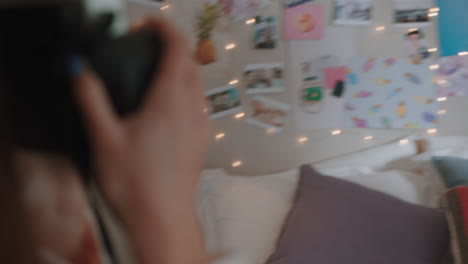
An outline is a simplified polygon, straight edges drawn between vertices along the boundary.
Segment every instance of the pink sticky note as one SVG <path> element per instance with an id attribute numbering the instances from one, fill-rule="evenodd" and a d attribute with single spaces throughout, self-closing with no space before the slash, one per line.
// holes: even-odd
<path id="1" fill-rule="evenodd" d="M 285 14 L 284 26 L 285 38 L 287 40 L 316 40 L 324 38 L 324 9 L 323 5 L 319 4 L 303 4 L 298 6 L 291 8 L 286 9 Z"/>
<path id="2" fill-rule="evenodd" d="M 327 68 L 324 70 L 325 72 L 326 89 L 334 89 L 338 81 L 343 81 L 343 83 L 346 79 L 346 74 L 347 68 L 343 66 L 341 67 L 333 67 Z"/>

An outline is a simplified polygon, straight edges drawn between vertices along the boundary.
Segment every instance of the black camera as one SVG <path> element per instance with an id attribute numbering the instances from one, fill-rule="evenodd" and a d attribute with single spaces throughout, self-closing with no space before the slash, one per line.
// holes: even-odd
<path id="1" fill-rule="evenodd" d="M 85 175 L 89 174 L 91 167 L 91 152 L 84 126 L 72 92 L 73 77 L 70 73 L 70 59 L 78 56 L 84 59 L 103 81 L 116 112 L 123 117 L 135 111 L 139 106 L 148 86 L 159 66 L 160 57 L 165 45 L 152 29 L 145 29 L 118 36 L 111 31 L 116 14 L 104 12 L 90 17 L 83 1 L 69 1 L 63 0 L 48 4 L 13 4 L 0 6 L 0 86 L 4 106 L 2 111 L 6 111 L 10 133 L 14 140 L 13 144 L 17 147 L 30 150 L 64 155 L 72 159 Z"/>

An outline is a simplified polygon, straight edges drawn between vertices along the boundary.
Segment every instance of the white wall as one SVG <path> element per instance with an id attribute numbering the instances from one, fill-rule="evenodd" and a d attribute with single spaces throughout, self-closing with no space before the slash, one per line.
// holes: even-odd
<path id="1" fill-rule="evenodd" d="M 241 77 L 242 69 L 245 64 L 254 63 L 285 62 L 287 67 L 287 90 L 284 94 L 267 96 L 288 103 L 293 103 L 292 92 L 299 84 L 299 78 L 294 78 L 298 73 L 298 64 L 301 60 L 324 54 L 335 54 L 340 56 L 344 63 L 348 57 L 360 56 L 403 57 L 407 56 L 403 36 L 407 29 L 395 28 L 391 26 L 392 12 L 392 0 L 375 0 L 375 26 L 369 27 L 330 26 L 326 29 L 326 39 L 319 41 L 308 41 L 280 42 L 278 49 L 271 51 L 260 51 L 251 49 L 252 28 L 242 23 L 229 27 L 224 26 L 215 35 L 221 60 L 202 69 L 207 89 L 223 86 L 231 79 Z M 301 164 L 324 159 L 339 154 L 353 151 L 412 133 L 414 131 L 394 130 L 345 130 L 343 135 L 331 138 L 328 131 L 312 131 L 305 133 L 294 130 L 293 118 L 289 121 L 286 129 L 277 135 L 267 135 L 264 130 L 229 118 L 215 120 L 215 132 L 226 132 L 226 137 L 223 141 L 214 143 L 208 158 L 207 167 L 223 167 L 237 174 L 251 175 L 268 173 L 292 168 Z M 464 112 L 468 112 L 468 98 L 454 98 L 443 104 L 449 113 L 442 120 L 440 134 L 451 135 L 468 135 L 468 125 L 460 121 Z M 171 0 L 171 10 L 166 12 L 166 16 L 174 20 L 181 28 L 192 36 L 191 40 L 195 43 L 193 36 L 194 13 L 198 9 L 200 0 Z M 159 15 L 159 9 L 130 3 L 128 11 L 133 21 L 147 15 Z M 281 0 L 272 0 L 273 5 L 261 12 L 261 15 L 269 15 L 282 16 Z M 238 45 L 233 57 L 223 50 L 223 44 L 234 39 Z M 424 27 L 430 43 L 437 47 L 435 26 Z M 316 0 L 327 7 L 327 21 L 331 21 L 332 7 L 332 0 Z M 305 135 L 309 137 L 309 142 L 304 145 L 296 144 L 296 137 Z M 230 168 L 231 161 L 241 159 L 244 165 L 234 170 Z M 362 136 L 372 135 L 376 138 L 371 142 L 362 142 Z M 379 33 L 374 30 L 377 25 L 386 27 L 385 32 Z"/>

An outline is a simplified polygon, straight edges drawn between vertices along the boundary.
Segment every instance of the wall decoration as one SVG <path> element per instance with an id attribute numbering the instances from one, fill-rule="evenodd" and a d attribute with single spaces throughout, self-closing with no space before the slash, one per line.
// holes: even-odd
<path id="1" fill-rule="evenodd" d="M 273 63 L 271 64 L 252 64 L 246 66 L 244 72 L 246 87 L 246 94 L 252 94 L 273 93 L 284 92 L 284 80 L 283 65 L 279 63 Z"/>
<path id="2" fill-rule="evenodd" d="M 372 24 L 373 0 L 334 0 L 334 23 L 340 25 L 368 25 Z"/>
<path id="3" fill-rule="evenodd" d="M 346 80 L 346 76 L 347 68 L 343 66 L 339 67 L 332 67 L 326 68 L 324 69 L 325 77 L 326 89 L 335 89 L 339 82 L 343 82 Z"/>
<path id="4" fill-rule="evenodd" d="M 256 49 L 272 49 L 276 48 L 278 39 L 278 35 L 277 28 L 278 28 L 277 17 L 271 16 L 257 16 L 256 21 L 254 33 L 254 45 Z"/>
<path id="5" fill-rule="evenodd" d="M 284 0 L 284 2 L 285 6 L 289 8 L 303 4 L 309 2 L 316 1 L 314 0 Z"/>
<path id="6" fill-rule="evenodd" d="M 435 86 L 432 82 L 434 74 L 429 68 L 430 63 L 413 64 L 404 59 L 392 59 L 392 66 L 388 66 L 388 59 L 373 58 L 375 65 L 371 70 L 365 71 L 363 65 L 369 62 L 370 58 L 357 58 L 350 61 L 348 74 L 354 74 L 360 80 L 356 83 L 348 83 L 346 88 L 345 97 L 347 101 L 345 108 L 345 126 L 350 127 L 395 129 L 406 128 L 419 129 L 434 128 L 438 122 L 437 112 L 439 108 Z"/>
<path id="7" fill-rule="evenodd" d="M 419 27 L 423 26 L 430 25 L 430 19 L 428 14 L 429 9 L 433 7 L 432 0 L 394 0 L 394 26 L 413 27 Z"/>
<path id="8" fill-rule="evenodd" d="M 210 116 L 211 119 L 215 119 L 234 114 L 242 111 L 240 97 L 236 86 L 231 85 L 222 87 L 212 89 L 207 92 L 207 98 L 209 102 L 209 106 Z"/>
<path id="9" fill-rule="evenodd" d="M 287 9 L 285 12 L 285 19 L 284 26 L 285 38 L 288 40 L 305 40 L 309 39 L 314 40 L 322 39 L 324 36 L 324 9 L 323 5 L 315 4 L 304 4 Z"/>
<path id="10" fill-rule="evenodd" d="M 153 6 L 157 7 L 161 7 L 166 4 L 167 4 L 168 1 L 166 0 L 131 0 L 131 2 L 139 3 Z"/>
<path id="11" fill-rule="evenodd" d="M 266 97 L 260 96 L 254 96 L 251 98 L 252 112 L 246 120 L 247 123 L 268 129 L 273 129 L 273 131 L 277 131 L 281 130 L 284 126 L 286 122 L 288 114 L 289 109 L 288 105 Z"/>
<path id="12" fill-rule="evenodd" d="M 225 15 L 229 18 L 235 21 L 240 21 L 247 18 L 252 17 L 257 15 L 260 10 L 268 6 L 271 2 L 271 0 L 217 0 L 222 5 Z"/>
<path id="13" fill-rule="evenodd" d="M 296 76 L 301 79 L 301 85 L 297 91 L 295 97 L 297 101 L 295 102 L 297 109 L 294 113 L 295 123 L 296 128 L 301 131 L 306 131 L 316 129 L 322 129 L 326 128 L 333 129 L 340 127 L 342 124 L 342 113 L 343 101 L 341 98 L 342 91 L 338 85 L 336 91 L 332 89 L 326 89 L 326 78 L 325 69 L 338 68 L 339 64 L 339 59 L 334 56 L 323 56 L 301 62 L 299 68 L 300 75 Z"/>
<path id="14" fill-rule="evenodd" d="M 468 1 L 464 0 L 437 0 L 436 3 L 440 10 L 438 15 L 440 43 L 440 50 L 441 56 L 451 56 L 459 54 L 457 53 L 468 51 L 468 27 L 466 26 L 468 23 L 468 18 L 466 10 L 468 10 Z"/>
<path id="15" fill-rule="evenodd" d="M 455 96 L 468 96 L 468 56 L 460 56 L 456 56 L 444 57 L 440 58 L 439 63 L 440 66 L 436 80 L 437 85 L 438 89 L 438 94 L 440 97 Z"/>
<path id="16" fill-rule="evenodd" d="M 217 61 L 217 57 L 216 46 L 212 38 L 213 31 L 216 27 L 221 14 L 220 6 L 217 4 L 205 4 L 197 16 L 197 27 L 196 29 L 198 40 L 196 51 L 196 58 L 199 64 L 204 65 L 210 64 Z"/>
<path id="17" fill-rule="evenodd" d="M 428 51 L 429 45 L 425 38 L 424 32 L 420 29 L 410 31 L 403 36 L 406 47 L 408 48 L 410 61 L 414 64 L 421 64 L 425 60 L 430 58 L 432 54 Z"/>

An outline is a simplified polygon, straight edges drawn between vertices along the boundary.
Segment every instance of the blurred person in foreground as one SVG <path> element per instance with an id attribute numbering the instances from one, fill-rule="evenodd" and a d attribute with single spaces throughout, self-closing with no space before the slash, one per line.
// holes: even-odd
<path id="1" fill-rule="evenodd" d="M 164 263 L 169 264 L 210 263 L 209 257 L 206 253 L 196 214 L 196 199 L 197 185 L 207 149 L 210 127 L 207 115 L 203 110 L 206 106 L 200 73 L 187 40 L 171 25 L 161 20 L 151 19 L 146 24 L 154 29 L 167 44 L 160 71 L 152 82 L 142 105 L 136 113 L 126 119 L 120 119 L 114 111 L 101 81 L 86 64 L 78 58 L 71 59 L 71 71 L 75 78 L 74 92 L 89 134 L 93 151 L 96 176 L 100 191 L 123 225 L 139 263 L 144 264 Z M 0 262 L 20 264 L 44 263 L 97 264 L 101 262 L 96 242 L 92 243 L 87 197 L 78 171 L 70 161 L 60 156 L 31 152 L 12 146 L 11 135 L 8 131 L 8 110 L 2 101 L 0 105 L 0 214 Z"/>

